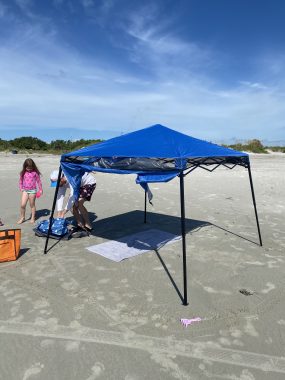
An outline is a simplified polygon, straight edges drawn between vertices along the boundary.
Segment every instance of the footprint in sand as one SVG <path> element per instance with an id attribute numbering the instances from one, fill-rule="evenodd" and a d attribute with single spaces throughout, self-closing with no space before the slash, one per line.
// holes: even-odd
<path id="1" fill-rule="evenodd" d="M 94 366 L 91 369 L 93 373 L 85 380 L 94 380 L 98 378 L 102 373 L 105 369 L 104 365 L 102 363 L 98 362 L 96 362 Z"/>
<path id="2" fill-rule="evenodd" d="M 40 373 L 44 367 L 44 365 L 38 362 L 39 363 L 36 363 L 31 367 L 25 371 L 24 375 L 23 380 L 28 380 L 31 376 L 36 375 Z"/>

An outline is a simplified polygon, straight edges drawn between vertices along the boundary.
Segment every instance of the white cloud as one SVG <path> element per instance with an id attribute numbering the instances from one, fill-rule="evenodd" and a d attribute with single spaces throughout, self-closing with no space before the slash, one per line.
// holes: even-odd
<path id="1" fill-rule="evenodd" d="M 85 129 L 102 127 L 115 130 L 140 128 L 156 123 L 161 123 L 198 137 L 215 139 L 231 137 L 238 134 L 250 138 L 257 137 L 270 138 L 270 131 L 281 126 L 280 121 L 285 119 L 284 103 L 278 92 L 261 88 L 250 89 L 239 86 L 224 93 L 219 89 L 213 90 L 207 81 L 186 83 L 176 82 L 174 77 L 172 83 L 159 81 L 154 83 L 142 82 L 131 77 L 126 77 L 115 71 L 105 71 L 82 60 L 78 62 L 65 50 L 55 63 L 36 56 L 36 68 L 27 70 L 33 59 L 32 55 L 22 61 L 15 53 L 8 61 L 17 63 L 8 67 L 0 63 L 0 70 L 6 74 L 1 84 L 0 101 L 0 126 L 22 124 L 37 126 L 43 124 L 52 127 L 75 127 Z"/>
<path id="2" fill-rule="evenodd" d="M 117 22 L 117 27 L 130 38 L 123 44 L 114 37 L 113 42 L 120 48 L 126 50 L 130 60 L 142 68 L 147 68 L 149 72 L 156 76 L 162 80 L 166 77 L 170 79 L 173 74 L 183 80 L 204 75 L 202 70 L 220 66 L 221 56 L 217 58 L 217 53 L 212 51 L 209 47 L 204 46 L 200 46 L 192 41 L 179 38 L 174 33 L 175 29 L 174 27 L 176 20 L 171 15 L 166 19 L 161 17 L 161 9 L 155 4 L 142 7 L 138 10 L 123 15 Z"/>
<path id="3" fill-rule="evenodd" d="M 240 84 L 247 87 L 252 89 L 263 90 L 269 88 L 261 83 L 246 81 L 240 81 Z"/>

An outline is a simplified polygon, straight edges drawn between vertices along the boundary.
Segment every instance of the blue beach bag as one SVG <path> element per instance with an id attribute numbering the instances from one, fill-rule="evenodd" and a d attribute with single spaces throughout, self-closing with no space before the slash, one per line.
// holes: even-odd
<path id="1" fill-rule="evenodd" d="M 63 218 L 54 218 L 52 222 L 51 233 L 51 237 L 57 238 L 61 238 L 68 234 L 68 222 Z M 46 219 L 48 220 L 44 220 L 39 223 L 35 230 L 42 236 L 46 236 L 48 233 L 50 221 L 50 219 Z"/>

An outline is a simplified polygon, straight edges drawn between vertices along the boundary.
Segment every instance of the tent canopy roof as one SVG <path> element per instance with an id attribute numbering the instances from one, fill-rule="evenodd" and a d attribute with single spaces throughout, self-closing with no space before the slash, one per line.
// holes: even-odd
<path id="1" fill-rule="evenodd" d="M 246 153 L 240 152 L 198 139 L 189 136 L 163 126 L 158 124 L 140 130 L 107 140 L 101 143 L 96 144 L 62 155 L 62 161 L 69 161 L 68 158 L 75 157 L 127 157 L 156 158 L 187 158 L 210 157 L 244 157 L 248 156 Z"/>
<path id="2" fill-rule="evenodd" d="M 161 125 L 153 125 L 153 126 L 110 139 L 101 143 L 96 144 L 62 155 L 61 160 L 61 166 L 69 182 L 73 188 L 75 196 L 79 195 L 80 182 L 82 175 L 87 171 L 93 171 L 109 173 L 126 174 L 138 174 L 136 182 L 142 184 L 153 182 L 166 182 L 176 177 L 180 172 L 188 169 L 193 170 L 198 167 L 214 166 L 214 170 L 217 166 L 223 165 L 232 168 L 237 165 L 247 166 L 248 162 L 248 155 L 245 153 L 226 148 L 212 143 L 197 139 L 173 130 Z"/>

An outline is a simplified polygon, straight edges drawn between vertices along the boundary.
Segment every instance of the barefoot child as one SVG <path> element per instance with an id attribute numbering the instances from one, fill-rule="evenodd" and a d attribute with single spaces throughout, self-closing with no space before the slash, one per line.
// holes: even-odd
<path id="1" fill-rule="evenodd" d="M 42 194 L 43 191 L 40 176 L 41 175 L 35 163 L 32 159 L 29 158 L 24 161 L 23 168 L 20 174 L 19 185 L 20 191 L 22 192 L 20 213 L 21 215 L 18 224 L 24 223 L 25 219 L 25 215 L 26 207 L 28 200 L 31 208 L 31 218 L 30 222 L 35 224 L 35 215 L 36 211 L 35 202 L 37 190 Z"/>

